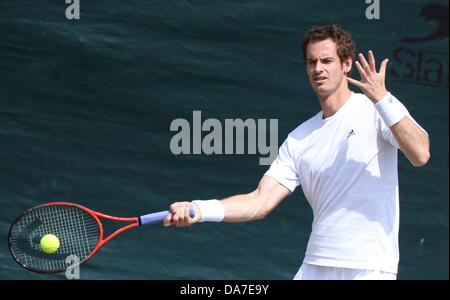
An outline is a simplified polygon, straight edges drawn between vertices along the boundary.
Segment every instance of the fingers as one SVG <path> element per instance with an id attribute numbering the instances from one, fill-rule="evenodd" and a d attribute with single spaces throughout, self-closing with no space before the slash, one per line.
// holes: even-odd
<path id="1" fill-rule="evenodd" d="M 367 74 L 366 72 L 358 61 L 356 61 L 355 64 L 357 68 L 359 73 L 360 73 L 361 79 L 366 80 L 367 78 Z"/>
<path id="2" fill-rule="evenodd" d="M 374 55 L 372 51 L 370 49 L 368 52 L 369 65 L 371 73 L 372 72 L 376 72 L 376 63 Z"/>
<path id="3" fill-rule="evenodd" d="M 385 86 L 385 74 L 387 66 L 388 59 L 384 59 L 381 64 L 380 68 L 380 72 L 376 73 L 376 63 L 375 58 L 373 53 L 370 49 L 368 52 L 368 63 L 365 58 L 361 52 L 358 56 L 360 61 L 356 61 L 355 64 L 361 76 L 361 80 L 359 81 L 347 77 L 348 82 L 359 87 L 369 99 L 375 103 L 381 99 L 387 92 Z"/>
<path id="4" fill-rule="evenodd" d="M 369 50 L 368 53 L 369 64 L 368 65 L 371 72 L 376 72 L 376 61 L 372 50 Z M 385 75 L 388 61 L 389 61 L 388 59 L 384 59 L 381 64 L 379 73 Z M 361 53 L 360 55 L 359 53 L 360 60 L 361 58 L 361 57 L 365 60 Z M 364 64 L 363 65 L 364 67 Z"/>
<path id="5" fill-rule="evenodd" d="M 182 202 L 175 202 L 177 203 L 173 203 L 170 207 L 170 211 L 171 213 L 164 219 L 163 224 L 166 227 L 173 225 L 176 225 L 178 221 L 178 218 L 177 213 L 179 209 L 183 204 Z"/>
<path id="6" fill-rule="evenodd" d="M 173 203 L 170 207 L 171 214 L 168 215 L 164 221 L 164 226 L 167 227 L 173 225 L 177 226 L 178 227 L 183 227 L 188 226 L 194 223 L 190 217 L 189 212 L 191 204 L 190 202 L 179 202 Z"/>
<path id="7" fill-rule="evenodd" d="M 368 63 L 363 55 L 363 54 L 360 53 L 359 56 L 359 62 L 363 68 L 366 73 L 370 73 L 371 72 L 371 68 L 370 68 Z M 357 61 L 356 63 L 358 63 Z"/>
<path id="8" fill-rule="evenodd" d="M 180 214 L 182 210 L 183 207 L 182 203 L 173 203 L 170 208 L 172 212 L 172 224 L 177 226 L 178 227 L 179 227 L 182 220 L 180 222 Z"/>
<path id="9" fill-rule="evenodd" d="M 189 213 L 190 205 L 186 205 L 184 208 L 183 225 L 183 226 L 187 226 L 190 225 L 190 218 Z"/>
<path id="10" fill-rule="evenodd" d="M 164 227 L 168 227 L 168 226 L 172 225 L 172 214 L 170 214 L 164 219 L 163 224 Z"/>
<path id="11" fill-rule="evenodd" d="M 356 86 L 361 88 L 362 87 L 362 83 L 356 80 L 349 77 L 347 77 L 348 82 Z"/>
<path id="12" fill-rule="evenodd" d="M 183 207 L 188 203 L 190 202 L 182 201 L 184 202 L 176 202 L 171 205 L 170 206 L 170 210 L 173 214 L 174 213 L 179 209 Z"/>
<path id="13" fill-rule="evenodd" d="M 384 59 L 381 64 L 380 68 L 380 72 L 378 72 L 384 76 L 386 72 L 387 65 L 389 60 L 388 59 Z"/>

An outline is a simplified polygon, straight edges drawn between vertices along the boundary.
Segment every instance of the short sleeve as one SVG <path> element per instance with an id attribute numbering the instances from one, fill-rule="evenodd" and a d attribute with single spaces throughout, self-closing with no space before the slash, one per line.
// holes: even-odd
<path id="1" fill-rule="evenodd" d="M 294 158 L 289 147 L 289 136 L 281 146 L 278 153 L 277 157 L 271 165 L 268 171 L 264 175 L 268 176 L 273 178 L 292 192 L 294 191 L 296 187 L 300 185 L 300 180 Z"/>
<path id="2" fill-rule="evenodd" d="M 379 121 L 379 123 L 381 127 L 381 133 L 382 139 L 397 148 L 399 148 L 399 147 L 398 143 L 389 127 L 385 124 L 380 115 L 378 115 Z M 408 118 L 412 121 L 422 130 L 428 135 L 428 134 L 414 119 L 410 114 L 406 107 L 395 97 L 392 94 L 392 99 L 394 104 L 396 105 L 397 109 L 401 110 Z"/>

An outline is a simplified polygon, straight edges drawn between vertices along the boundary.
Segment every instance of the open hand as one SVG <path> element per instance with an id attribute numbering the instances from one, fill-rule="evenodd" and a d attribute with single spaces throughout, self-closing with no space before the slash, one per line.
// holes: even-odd
<path id="1" fill-rule="evenodd" d="M 368 52 L 368 58 L 369 62 L 367 62 L 363 54 L 359 53 L 359 62 L 356 60 L 355 64 L 360 74 L 361 80 L 359 81 L 348 77 L 348 82 L 359 87 L 364 93 L 372 102 L 376 103 L 382 99 L 387 93 L 385 86 L 385 76 L 388 59 L 384 59 L 381 64 L 379 72 L 376 71 L 376 67 L 375 58 L 372 51 L 370 49 Z"/>

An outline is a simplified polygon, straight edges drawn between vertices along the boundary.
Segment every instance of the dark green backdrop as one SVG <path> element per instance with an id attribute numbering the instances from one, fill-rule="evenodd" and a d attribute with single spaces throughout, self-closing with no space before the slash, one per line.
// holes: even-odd
<path id="1" fill-rule="evenodd" d="M 401 211 L 399 279 L 448 279 L 448 190 L 448 128 L 448 2 L 432 1 L 381 1 L 380 20 L 367 20 L 365 13 L 367 5 L 364 0 L 274 1 L 156 1 L 140 0 L 118 1 L 81 1 L 81 19 L 68 21 L 65 17 L 66 1 L 1 0 L 0 8 L 0 279 L 65 278 L 61 275 L 48 277 L 29 273 L 18 266 L 9 255 L 6 242 L 9 225 L 20 212 L 32 206 L 50 201 L 73 201 L 113 215 L 131 216 L 164 209 L 175 200 L 219 198 L 252 190 L 268 167 L 258 165 L 260 155 L 196 155 L 174 156 L 168 146 L 174 133 L 169 131 L 170 122 L 177 118 L 192 119 L 192 110 L 201 110 L 204 118 L 279 119 L 279 145 L 293 128 L 317 112 L 320 108 L 307 82 L 299 44 L 305 30 L 316 24 L 338 23 L 353 34 L 359 51 L 373 50 L 378 58 L 389 57 L 391 62 L 387 79 L 388 88 L 397 96 L 430 134 L 432 159 L 427 166 L 419 169 L 412 167 L 400 153 L 400 179 Z M 81 269 L 81 279 L 291 279 L 302 261 L 312 219 L 310 208 L 299 189 L 264 220 L 245 224 L 205 224 L 183 229 L 155 226 L 135 230 L 117 238 Z"/>

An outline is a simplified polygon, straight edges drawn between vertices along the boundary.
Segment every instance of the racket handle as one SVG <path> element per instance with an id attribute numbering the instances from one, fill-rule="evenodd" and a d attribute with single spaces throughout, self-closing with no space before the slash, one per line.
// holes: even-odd
<path id="1" fill-rule="evenodd" d="M 163 211 L 152 213 L 145 215 L 139 217 L 139 225 L 147 225 L 161 223 L 171 212 L 168 210 L 164 211 Z M 189 212 L 190 217 L 194 219 L 195 213 L 193 207 L 190 207 Z"/>

